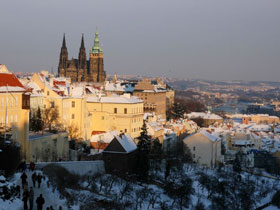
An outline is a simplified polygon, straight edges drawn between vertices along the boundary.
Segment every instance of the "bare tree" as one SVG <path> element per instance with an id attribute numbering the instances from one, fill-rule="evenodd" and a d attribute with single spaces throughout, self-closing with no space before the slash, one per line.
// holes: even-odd
<path id="1" fill-rule="evenodd" d="M 70 140 L 77 139 L 78 139 L 79 135 L 80 135 L 79 130 L 76 124 L 72 122 L 67 128 L 67 130 Z"/>
<path id="2" fill-rule="evenodd" d="M 51 107 L 47 108 L 46 108 L 42 111 L 43 125 L 44 125 L 43 128 L 44 128 L 43 131 L 46 128 L 50 129 L 48 130 L 50 131 L 52 130 L 52 126 L 54 126 L 58 125 L 58 121 L 59 115 L 58 108 L 56 107 L 53 108 Z"/>

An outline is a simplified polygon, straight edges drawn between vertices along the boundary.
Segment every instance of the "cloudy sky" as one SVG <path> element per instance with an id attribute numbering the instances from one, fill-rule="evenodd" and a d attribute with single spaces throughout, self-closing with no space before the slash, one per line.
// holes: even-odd
<path id="1" fill-rule="evenodd" d="M 98 27 L 101 43 L 103 47 L 105 68 L 108 74 L 130 74 L 150 76 L 163 76 L 183 78 L 197 78 L 217 80 L 269 80 L 280 81 L 280 0 L 274 0 L 120 0 L 0 0 L 0 63 L 6 64 L 11 71 L 35 72 L 44 69 L 57 71 L 58 62 L 63 33 L 65 32 L 68 51 L 70 58 L 78 56 L 81 34 L 85 34 L 85 43 L 87 52 L 92 46 L 96 27 Z"/>

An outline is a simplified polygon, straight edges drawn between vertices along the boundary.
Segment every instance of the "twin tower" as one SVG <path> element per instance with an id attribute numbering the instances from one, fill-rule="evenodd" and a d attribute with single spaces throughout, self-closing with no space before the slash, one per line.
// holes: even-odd
<path id="1" fill-rule="evenodd" d="M 59 76 L 64 77 L 70 77 L 72 82 L 104 82 L 106 78 L 106 73 L 104 70 L 103 55 L 103 51 L 100 46 L 99 41 L 98 32 L 95 33 L 94 45 L 89 54 L 89 60 L 87 60 L 86 54 L 86 50 L 84 44 L 84 38 L 82 34 L 80 50 L 78 59 L 74 59 L 68 60 L 68 53 L 66 45 L 65 34 L 63 38 L 63 41 L 61 49 L 59 62 L 58 71 Z"/>

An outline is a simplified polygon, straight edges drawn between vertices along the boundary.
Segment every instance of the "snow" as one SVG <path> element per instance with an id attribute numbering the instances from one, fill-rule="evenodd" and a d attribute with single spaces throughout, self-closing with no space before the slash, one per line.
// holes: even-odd
<path id="1" fill-rule="evenodd" d="M 0 175 L 0 182 L 3 181 L 1 182 L 6 181 L 6 178 L 2 175 Z"/>
<path id="2" fill-rule="evenodd" d="M 221 139 L 221 138 L 215 135 L 218 135 L 216 134 L 209 133 L 209 131 L 205 130 L 200 130 L 199 132 L 210 140 L 214 142 L 222 140 Z"/>
<path id="3" fill-rule="evenodd" d="M 39 189 L 36 184 L 35 189 L 32 184 L 32 186 L 34 191 L 34 200 L 33 209 L 36 209 L 36 200 L 39 195 L 42 194 L 45 200 L 45 205 L 44 203 L 43 209 L 52 205 L 55 209 L 59 207 L 60 206 L 65 207 L 66 205 L 66 200 L 60 198 L 60 195 L 58 191 L 54 189 L 50 186 L 50 188 L 47 187 L 48 177 L 47 179 L 47 176 L 45 180 L 42 179 L 41 187 Z M 0 198 L 0 210 L 5 210 L 9 209 L 16 210 L 22 210 L 23 208 L 23 203 L 21 199 L 22 198 L 14 198 L 14 200 L 12 201 L 4 201 Z M 21 185 L 20 173 L 16 173 L 13 179 L 9 182 L 8 186 L 17 185 Z M 31 175 L 32 177 L 32 172 L 28 171 L 26 173 L 28 177 L 28 181 L 29 187 L 31 186 L 32 182 Z M 40 170 L 35 172 L 38 173 L 43 174 Z M 21 188 L 21 192 L 22 194 L 22 190 Z"/>
<path id="4" fill-rule="evenodd" d="M 84 87 L 80 86 L 78 87 L 76 87 L 72 89 L 72 97 L 80 97 L 84 95 Z"/>
<path id="5" fill-rule="evenodd" d="M 127 92 L 133 92 L 134 90 L 134 88 L 131 84 L 127 83 L 123 82 L 125 81 L 121 81 L 111 82 L 107 81 L 105 85 L 105 89 L 106 91 L 110 91 Z"/>
<path id="6" fill-rule="evenodd" d="M 125 149 L 126 153 L 129 153 L 137 149 L 137 147 L 133 140 L 129 134 L 124 134 L 120 137 L 121 136 L 116 136 L 116 138 L 120 144 L 121 144 L 124 149 Z"/>
<path id="7" fill-rule="evenodd" d="M 143 101 L 139 99 L 138 98 L 133 96 L 129 97 L 123 96 L 103 96 L 99 97 L 89 97 L 87 98 L 87 102 L 102 103 L 111 103 L 128 104 L 143 103 Z"/>
<path id="8" fill-rule="evenodd" d="M 109 131 L 109 132 L 93 135 L 92 134 L 90 142 L 94 142 L 103 141 L 105 143 L 110 143 L 114 138 L 114 137 L 119 135 L 119 132 L 117 131 Z"/>
<path id="9" fill-rule="evenodd" d="M 223 118 L 215 114 L 208 112 L 207 113 L 201 112 L 192 112 L 189 114 L 187 114 L 187 117 L 190 119 L 200 118 L 207 119 L 219 120 L 223 119 Z"/>
<path id="10" fill-rule="evenodd" d="M 11 86 L 1 86 L 0 88 L 0 92 L 8 92 L 6 91 L 11 92 L 20 92 L 24 91 L 24 92 L 27 90 L 21 87 Z"/>

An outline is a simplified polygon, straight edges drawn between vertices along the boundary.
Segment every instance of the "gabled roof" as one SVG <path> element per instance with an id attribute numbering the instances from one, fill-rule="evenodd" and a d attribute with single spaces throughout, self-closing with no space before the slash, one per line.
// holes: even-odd
<path id="1" fill-rule="evenodd" d="M 118 136 L 119 135 L 115 136 L 115 137 L 104 150 L 103 152 L 108 153 L 123 153 L 127 154 L 132 152 L 136 150 L 137 148 L 137 147 L 133 140 L 129 134 L 125 134 Z"/>
<path id="2" fill-rule="evenodd" d="M 221 139 L 221 138 L 217 136 L 217 134 L 209 132 L 211 131 L 205 130 L 200 130 L 199 132 L 211 141 L 214 142 L 222 140 Z"/>
<path id="3" fill-rule="evenodd" d="M 11 91 L 27 91 L 26 87 L 25 87 L 13 73 L 3 71 L 1 72 L 0 73 L 0 92 Z M 2 66 L 1 69 L 5 67 L 6 66 L 0 65 Z"/>

